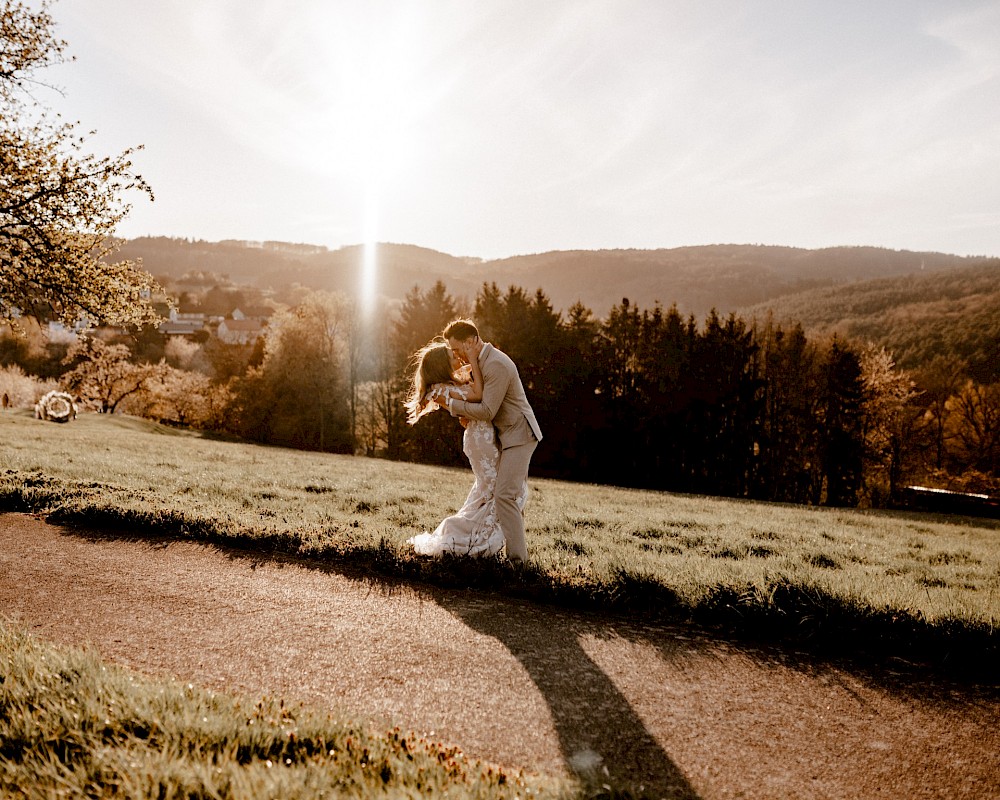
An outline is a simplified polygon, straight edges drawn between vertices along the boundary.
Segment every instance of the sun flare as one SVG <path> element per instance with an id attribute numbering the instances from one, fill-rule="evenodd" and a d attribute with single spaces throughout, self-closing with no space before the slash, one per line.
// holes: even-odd
<path id="1" fill-rule="evenodd" d="M 366 189 L 364 201 L 363 244 L 363 253 L 359 297 L 359 305 L 362 316 L 366 319 L 370 317 L 374 309 L 378 286 L 377 240 L 378 232 L 378 199 L 377 186 L 369 185 Z"/>
<path id="2" fill-rule="evenodd" d="M 328 81 L 323 104 L 328 115 L 325 127 L 331 134 L 330 154 L 336 165 L 333 171 L 357 186 L 363 253 L 360 266 L 358 303 L 363 316 L 368 317 L 373 311 L 378 289 L 377 245 L 382 201 L 398 181 L 399 175 L 411 169 L 420 149 L 416 144 L 416 127 L 431 103 L 424 90 L 420 72 L 420 24 L 413 12 L 389 25 L 380 16 L 367 14 L 355 17 L 339 13 L 336 19 L 327 19 L 321 28 L 334 31 L 333 40 L 324 50 L 328 62 L 324 71 Z"/>

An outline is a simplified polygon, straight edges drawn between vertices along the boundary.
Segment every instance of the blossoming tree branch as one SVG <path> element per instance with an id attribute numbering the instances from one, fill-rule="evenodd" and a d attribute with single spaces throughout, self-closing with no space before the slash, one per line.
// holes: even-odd
<path id="1" fill-rule="evenodd" d="M 133 148 L 111 158 L 87 153 L 87 136 L 79 133 L 78 124 L 61 121 L 37 97 L 50 89 L 38 77 L 44 68 L 69 60 L 65 53 L 66 43 L 55 36 L 49 1 L 34 10 L 16 0 L 0 0 L 0 321 L 26 314 L 73 323 L 84 317 L 92 322 L 125 326 L 152 323 L 158 318 L 148 299 L 160 288 L 138 262 L 110 260 L 117 247 L 114 230 L 131 208 L 122 196 L 132 191 L 152 197 L 150 188 L 132 168 Z"/>

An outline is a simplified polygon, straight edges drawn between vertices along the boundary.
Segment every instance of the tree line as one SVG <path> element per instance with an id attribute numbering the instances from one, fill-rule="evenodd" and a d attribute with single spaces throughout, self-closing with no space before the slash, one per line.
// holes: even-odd
<path id="1" fill-rule="evenodd" d="M 969 365 L 955 357 L 940 357 L 912 373 L 898 369 L 886 349 L 833 336 L 809 339 L 800 324 L 710 314 L 702 321 L 657 304 L 644 310 L 624 299 L 601 318 L 577 302 L 564 315 L 554 310 L 541 289 L 532 295 L 515 286 L 502 293 L 495 284 L 483 284 L 470 311 L 485 336 L 510 355 L 517 364 L 546 438 L 534 455 L 532 473 L 572 480 L 810 504 L 883 506 L 892 503 L 904 483 L 919 482 L 944 488 L 996 491 L 1000 474 L 1000 383 L 982 385 L 967 377 Z M 398 359 L 432 336 L 459 308 L 440 283 L 432 291 L 411 291 L 393 328 Z M 455 450 L 438 444 L 454 423 L 445 415 L 426 426 L 406 429 L 396 412 L 382 423 L 385 450 L 391 457 L 454 463 Z"/>
<path id="2" fill-rule="evenodd" d="M 494 283 L 481 289 L 471 313 L 486 337 L 510 355 L 517 364 L 545 437 L 533 460 L 533 473 L 557 478 L 680 491 L 809 503 L 856 504 L 860 496 L 865 445 L 862 421 L 864 393 L 860 353 L 836 339 L 825 346 L 809 343 L 799 326 L 787 331 L 772 323 L 757 328 L 732 314 L 724 319 L 714 312 L 701 324 L 671 308 L 640 309 L 624 298 L 602 320 L 578 303 L 562 318 L 540 290 L 532 296 L 515 286 L 502 293 Z M 415 291 L 407 298 L 396 334 L 409 345 L 423 338 L 455 308 L 441 285 L 426 294 Z M 423 459 L 442 432 L 436 425 L 407 429 L 389 425 L 388 449 L 405 458 Z M 438 426 L 452 422 L 442 414 Z"/>
<path id="3" fill-rule="evenodd" d="M 255 345 L 225 345 L 214 338 L 202 343 L 144 333 L 107 340 L 87 336 L 65 347 L 0 336 L 0 362 L 31 369 L 79 397 L 83 406 L 108 413 L 121 411 L 278 445 L 446 465 L 464 466 L 459 422 L 440 411 L 409 427 L 402 408 L 412 370 L 410 356 L 457 316 L 472 316 L 486 338 L 514 358 L 545 436 L 533 459 L 532 475 L 571 480 L 809 504 L 886 506 L 905 482 L 991 491 L 1000 476 L 1000 384 L 976 384 L 957 359 L 938 358 L 918 372 L 899 371 L 888 351 L 838 338 L 807 338 L 801 325 L 710 314 L 702 321 L 657 304 L 643 309 L 624 299 L 600 318 L 578 302 L 563 313 L 554 309 L 544 292 L 484 283 L 473 302 L 455 299 L 440 282 L 428 290 L 416 288 L 366 321 L 344 294 L 307 291 L 296 304 L 275 315 L 265 338 Z"/>

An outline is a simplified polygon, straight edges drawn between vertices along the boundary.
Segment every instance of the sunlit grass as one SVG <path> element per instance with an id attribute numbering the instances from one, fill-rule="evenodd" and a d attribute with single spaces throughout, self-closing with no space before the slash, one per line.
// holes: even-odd
<path id="1" fill-rule="evenodd" d="M 5 797 L 254 798 L 342 798 L 447 796 L 452 798 L 577 797 L 582 788 L 570 782 L 530 776 L 466 758 L 459 750 L 398 730 L 381 730 L 363 720 L 321 713 L 304 706 L 288 706 L 276 698 L 249 700 L 218 694 L 176 681 L 156 681 L 102 662 L 93 652 L 54 647 L 37 641 L 16 627 L 0 622 L 0 795 Z"/>
<path id="2" fill-rule="evenodd" d="M 87 415 L 67 425 L 38 421 L 23 412 L 0 414 L 0 507 L 46 512 L 61 521 L 130 527 L 134 532 L 192 536 L 254 549 L 271 548 L 327 562 L 349 563 L 393 577 L 472 585 L 546 600 L 719 625 L 746 635 L 796 639 L 821 647 L 937 657 L 989 666 L 997 664 L 1000 611 L 1000 522 L 932 515 L 810 508 L 533 479 L 527 516 L 530 562 L 525 571 L 512 573 L 492 560 L 478 564 L 452 559 L 434 563 L 412 555 L 404 541 L 418 531 L 429 530 L 461 505 L 472 479 L 469 471 L 219 441 L 128 417 Z"/>

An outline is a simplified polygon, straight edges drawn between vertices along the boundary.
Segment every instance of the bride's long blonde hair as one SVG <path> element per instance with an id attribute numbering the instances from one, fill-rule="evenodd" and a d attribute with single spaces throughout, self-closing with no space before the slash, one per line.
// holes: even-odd
<path id="1" fill-rule="evenodd" d="M 438 383 L 456 383 L 456 377 L 452 370 L 451 359 L 447 343 L 437 340 L 431 342 L 416 352 L 411 358 L 411 365 L 415 366 L 408 400 L 404 404 L 407 414 L 407 422 L 413 426 L 419 419 L 437 408 L 437 404 L 427 397 L 430 387 Z"/>

